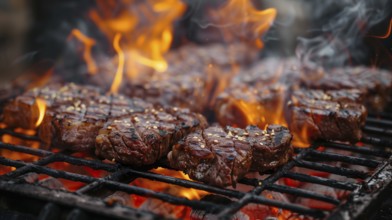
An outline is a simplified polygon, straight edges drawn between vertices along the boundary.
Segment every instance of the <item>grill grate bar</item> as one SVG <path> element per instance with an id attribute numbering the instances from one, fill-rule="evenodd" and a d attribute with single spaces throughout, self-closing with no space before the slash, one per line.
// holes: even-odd
<path id="1" fill-rule="evenodd" d="M 2 142 L 0 142 L 0 148 L 12 151 L 20 152 L 42 157 L 51 155 L 54 153 L 45 150 L 32 148 L 18 145 L 7 144 Z"/>
<path id="2" fill-rule="evenodd" d="M 258 195 L 264 190 L 265 186 L 270 185 L 271 185 L 275 182 L 295 166 L 296 160 L 300 160 L 306 156 L 310 150 L 311 150 L 317 147 L 316 145 L 311 145 L 309 148 L 303 149 L 295 156 L 294 156 L 293 160 L 289 161 L 289 162 L 279 169 L 272 175 L 268 177 L 268 178 L 261 182 L 261 185 L 260 182 L 256 188 L 252 190 L 252 192 L 253 194 Z"/>
<path id="3" fill-rule="evenodd" d="M 300 188 L 296 188 L 282 185 L 273 184 L 268 186 L 267 185 L 266 189 L 274 191 L 279 192 L 290 194 L 303 197 L 314 199 L 330 203 L 335 205 L 339 205 L 340 203 L 340 201 L 329 196 L 318 194 L 311 191 L 305 190 Z"/>
<path id="4" fill-rule="evenodd" d="M 0 164 L 7 166 L 14 167 L 18 168 L 26 166 L 27 164 L 21 161 L 17 161 L 13 160 L 3 157 L 0 156 Z"/>
<path id="5" fill-rule="evenodd" d="M 151 172 L 147 172 L 139 171 L 131 169 L 127 169 L 127 171 L 131 173 L 140 177 L 146 178 L 151 180 L 155 180 L 180 186 L 202 190 L 220 194 L 223 195 L 231 197 L 240 198 L 245 195 L 244 194 L 244 193 L 237 191 L 228 189 L 224 189 L 196 182 L 193 181 L 180 179 Z"/>
<path id="6" fill-rule="evenodd" d="M 52 169 L 47 167 L 43 167 L 38 165 L 32 164 L 27 165 L 29 166 L 25 166 L 29 169 L 25 171 L 27 172 L 33 172 L 42 174 L 46 174 L 53 177 L 66 179 L 74 181 L 82 182 L 86 183 L 90 183 L 96 180 L 95 179 L 95 178 L 88 176 L 83 175 L 69 172 L 65 171 Z"/>
<path id="7" fill-rule="evenodd" d="M 314 209 L 311 209 L 306 207 L 293 204 L 289 203 L 286 203 L 274 200 L 264 198 L 264 197 L 259 196 L 255 196 L 251 198 L 251 202 L 258 203 L 262 204 L 290 210 L 300 213 L 318 218 L 321 218 L 325 216 L 325 215 L 322 211 Z"/>
<path id="8" fill-rule="evenodd" d="M 103 185 L 106 180 L 119 181 L 121 177 L 122 177 L 127 174 L 128 174 L 128 171 L 124 170 L 118 170 L 118 171 L 111 174 L 102 178 L 100 178 L 91 183 L 84 186 L 77 190 L 76 193 L 81 194 L 85 194 L 91 191 L 103 186 Z"/>
<path id="9" fill-rule="evenodd" d="M 380 162 L 375 160 L 370 159 L 366 159 L 352 156 L 345 155 L 341 155 L 336 153 L 326 152 L 322 152 L 314 150 L 312 150 L 309 152 L 309 156 L 315 157 L 319 159 L 326 159 L 335 161 L 339 161 L 348 163 L 353 164 L 360 165 L 368 167 L 375 168 L 380 164 Z"/>
<path id="10" fill-rule="evenodd" d="M 285 209 L 305 215 L 321 218 L 325 216 L 326 212 L 290 203 L 286 203 L 266 198 L 262 193 L 265 190 L 269 190 L 317 200 L 329 203 L 337 206 L 342 202 L 334 198 L 304 189 L 275 184 L 280 178 L 285 177 L 303 182 L 307 182 L 345 190 L 353 191 L 359 188 L 359 184 L 319 177 L 290 171 L 293 167 L 297 166 L 347 177 L 364 179 L 370 177 L 368 173 L 353 169 L 341 167 L 336 167 L 318 162 L 321 161 L 338 161 L 375 168 L 381 164 L 381 158 L 388 158 L 391 154 L 372 146 L 360 147 L 338 143 L 326 142 L 319 142 L 306 149 L 296 149 L 297 154 L 294 159 L 270 175 L 265 180 L 244 178 L 239 182 L 254 187 L 251 191 L 247 192 L 210 186 L 205 184 L 184 179 L 163 175 L 149 170 L 157 166 L 169 169 L 162 161 L 153 167 L 132 168 L 118 164 L 105 163 L 99 160 L 75 157 L 68 151 L 54 153 L 50 151 L 9 144 L 0 143 L 0 149 L 5 149 L 43 157 L 35 163 L 22 162 L 0 157 L 0 164 L 16 167 L 16 170 L 2 176 L 11 178 L 16 177 L 18 181 L 24 179 L 20 176 L 30 172 L 42 173 L 57 178 L 61 178 L 85 183 L 87 184 L 77 190 L 76 194 L 81 196 L 88 195 L 87 193 L 96 189 L 103 188 L 115 191 L 121 191 L 132 194 L 154 198 L 176 205 L 184 205 L 196 209 L 214 213 L 218 213 L 218 217 L 227 218 L 238 211 L 249 203 L 263 204 Z M 189 188 L 202 190 L 236 199 L 229 204 L 224 206 L 208 201 L 191 200 L 177 196 L 155 191 L 141 187 L 127 184 L 138 178 L 142 178 Z M 108 171 L 108 175 L 102 178 L 96 178 L 89 176 L 55 169 L 44 166 L 53 162 L 66 162 L 70 164 Z M 392 140 L 376 137 L 376 133 L 387 129 L 372 130 L 373 125 L 388 126 L 392 123 L 385 121 L 378 122 L 369 119 L 368 127 L 373 136 L 364 136 L 363 143 L 381 143 L 386 145 L 392 142 Z M 367 156 L 374 156 L 378 159 L 369 159 L 365 157 L 345 155 L 317 150 L 320 146 L 327 148 L 338 149 Z M 4 131 L 0 130 L 0 134 L 15 134 L 15 136 L 23 137 L 11 131 Z M 27 139 L 32 140 L 37 138 L 32 137 Z M 310 161 L 317 158 L 319 161 Z"/>
<path id="11" fill-rule="evenodd" d="M 364 134 L 362 138 L 361 139 L 362 142 L 374 145 L 376 147 L 386 147 L 391 148 L 392 146 L 392 139 L 389 139 L 377 137 L 371 136 Z"/>
<path id="12" fill-rule="evenodd" d="M 359 185 L 357 184 L 347 182 L 335 181 L 337 180 L 322 178 L 323 177 L 312 176 L 304 174 L 292 172 L 289 172 L 284 174 L 285 177 L 305 182 L 314 183 L 331 187 L 352 191 L 356 189 Z"/>
<path id="13" fill-rule="evenodd" d="M 391 113 L 383 112 L 377 112 L 376 114 L 372 113 L 369 114 L 367 118 L 367 119 L 370 118 L 378 119 L 383 120 L 392 120 L 392 115 Z"/>
<path id="14" fill-rule="evenodd" d="M 392 121 L 388 120 L 379 119 L 370 117 L 369 116 L 366 120 L 366 124 L 373 124 L 384 127 L 392 127 Z"/>
<path id="15" fill-rule="evenodd" d="M 379 157 L 388 158 L 392 154 L 383 150 L 377 149 L 372 149 L 368 147 L 362 146 L 352 146 L 344 144 L 332 142 L 319 142 L 317 143 L 321 146 L 326 146 L 326 147 L 338 149 L 345 150 L 352 152 L 359 153 L 366 155 L 370 155 Z"/>
<path id="16" fill-rule="evenodd" d="M 110 189 L 123 191 L 132 194 L 136 194 L 142 196 L 150 197 L 162 200 L 169 203 L 177 205 L 183 205 L 188 206 L 193 208 L 207 210 L 213 212 L 217 212 L 221 210 L 223 206 L 213 203 L 204 201 L 191 200 L 184 198 L 178 197 L 163 193 L 140 187 L 130 185 L 114 181 L 108 180 L 103 182 L 104 186 Z"/>
<path id="17" fill-rule="evenodd" d="M 20 168 L 15 170 L 15 171 L 8 173 L 4 176 L 11 177 L 17 177 L 26 173 L 30 170 L 32 166 L 37 165 L 39 166 L 37 167 L 42 167 L 43 169 L 43 166 L 52 162 L 55 162 L 57 157 L 57 155 L 55 154 L 49 156 L 37 161 L 38 162 L 30 163 L 26 163 L 26 166 Z"/>
<path id="18" fill-rule="evenodd" d="M 298 166 L 315 170 L 327 172 L 344 176 L 352 178 L 359 178 L 364 179 L 368 177 L 369 176 L 367 173 L 360 171 L 342 167 L 330 166 L 332 165 L 318 163 L 314 162 L 305 161 L 301 161 L 297 160 L 296 162 Z"/>
<path id="19" fill-rule="evenodd" d="M 366 125 L 368 126 L 366 126 L 362 129 L 366 132 L 378 134 L 382 134 L 381 135 L 390 137 L 392 134 L 392 130 L 390 129 L 383 128 L 371 126 Z"/>
<path id="20" fill-rule="evenodd" d="M 57 154 L 56 162 L 65 162 L 70 163 L 74 165 L 85 166 L 87 166 L 96 170 L 105 170 L 111 172 L 113 172 L 118 169 L 117 166 L 119 165 L 115 164 L 106 164 L 102 162 L 98 161 L 89 160 L 81 158 L 77 158 L 63 154 Z"/>
<path id="21" fill-rule="evenodd" d="M 0 135 L 2 135 L 6 134 L 19 138 L 26 140 L 37 141 L 41 142 L 40 141 L 39 137 L 35 136 L 33 136 L 21 133 L 15 132 L 11 130 L 7 129 L 4 129 L 0 130 Z"/>

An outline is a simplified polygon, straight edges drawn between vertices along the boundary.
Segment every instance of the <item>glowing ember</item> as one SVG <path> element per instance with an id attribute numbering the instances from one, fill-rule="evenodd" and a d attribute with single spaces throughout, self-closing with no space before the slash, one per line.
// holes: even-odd
<path id="1" fill-rule="evenodd" d="M 35 125 L 37 127 L 41 124 L 44 118 L 46 110 L 46 104 L 45 100 L 41 99 L 42 98 L 38 98 L 37 97 L 36 102 L 38 108 L 39 114 L 38 114 L 39 116 L 37 121 Z"/>
<path id="2" fill-rule="evenodd" d="M 96 74 L 98 70 L 95 62 L 93 58 L 92 57 L 91 52 L 92 48 L 96 43 L 94 39 L 90 38 L 83 34 L 80 30 L 76 29 L 73 29 L 70 34 L 68 38 L 69 39 L 73 38 L 74 37 L 83 43 L 84 47 L 83 56 L 83 58 L 87 66 L 87 69 L 90 74 Z"/>
<path id="3" fill-rule="evenodd" d="M 118 33 L 118 34 L 115 35 L 113 43 L 113 47 L 116 51 L 118 55 L 118 66 L 117 71 L 110 90 L 113 93 L 117 93 L 119 89 L 120 85 L 122 81 L 124 68 L 124 64 L 125 60 L 124 53 L 121 48 L 120 46 L 120 42 L 122 35 Z"/>
<path id="4" fill-rule="evenodd" d="M 251 42 L 259 48 L 262 48 L 263 43 L 260 39 L 260 37 L 264 32 L 268 30 L 275 18 L 277 13 L 276 9 L 271 8 L 264 10 L 257 10 L 252 4 L 251 0 L 229 0 L 227 4 L 221 8 L 217 10 L 211 11 L 211 14 L 218 26 L 223 28 L 222 30 L 223 34 L 227 41 L 231 41 L 234 39 L 243 38 L 247 42 Z"/>

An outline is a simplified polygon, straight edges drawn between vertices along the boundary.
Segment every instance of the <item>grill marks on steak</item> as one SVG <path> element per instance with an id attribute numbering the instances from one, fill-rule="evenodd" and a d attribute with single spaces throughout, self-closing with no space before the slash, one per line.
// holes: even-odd
<path id="1" fill-rule="evenodd" d="M 243 177 L 249 170 L 251 163 L 251 158 L 252 152 L 249 144 L 246 144 L 245 137 L 241 137 L 235 141 L 234 137 L 230 137 L 226 131 L 221 127 L 217 126 L 213 126 L 203 130 L 199 130 L 189 135 L 177 145 L 174 146 L 172 152 L 169 153 L 168 158 L 172 167 L 182 170 L 192 178 L 206 183 L 212 185 L 222 186 L 235 185 L 239 178 Z"/>
<path id="2" fill-rule="evenodd" d="M 291 130 L 300 134 L 306 133 L 308 137 L 315 139 L 338 140 L 354 142 L 358 141 L 362 135 L 361 127 L 364 125 L 367 114 L 366 108 L 361 104 L 362 94 L 360 90 L 339 90 L 335 91 L 309 90 L 302 89 L 294 91 L 288 104 L 288 120 Z"/>
<path id="3" fill-rule="evenodd" d="M 169 162 L 172 167 L 183 171 L 189 175 L 193 179 L 204 182 L 211 185 L 222 186 L 233 185 L 247 173 L 250 169 L 263 172 L 263 171 L 273 169 L 287 162 L 292 157 L 291 135 L 287 129 L 279 125 L 270 125 L 266 130 L 262 130 L 254 126 L 249 126 L 245 129 L 228 127 L 212 126 L 202 130 L 198 130 L 190 134 L 173 147 L 172 151 L 168 155 Z"/>
<path id="4" fill-rule="evenodd" d="M 99 95 L 83 103 L 79 101 L 74 103 L 71 105 L 62 106 L 54 112 L 47 112 L 43 122 L 39 130 L 39 137 L 48 145 L 52 145 L 58 147 L 84 151 L 93 150 L 95 143 L 95 138 L 98 134 L 99 129 L 102 128 L 105 122 L 110 119 L 112 120 L 118 118 L 124 117 L 137 112 L 143 112 L 147 109 L 152 108 L 151 105 L 139 99 L 128 99 L 122 96 L 114 95 L 107 96 Z"/>
<path id="5" fill-rule="evenodd" d="M 202 115 L 193 113 L 188 110 L 174 107 L 170 108 L 156 108 L 151 104 L 138 98 L 129 98 L 119 95 L 103 95 L 97 90 L 91 88 L 71 84 L 63 86 L 50 86 L 40 89 L 33 90 L 19 97 L 8 105 L 7 119 L 14 118 L 10 113 L 21 114 L 26 114 L 26 120 L 34 123 L 38 113 L 30 109 L 36 108 L 36 98 L 44 99 L 48 107 L 43 121 L 39 128 L 39 136 L 44 143 L 57 147 L 80 151 L 90 151 L 95 149 L 95 153 L 101 157 L 112 160 L 116 160 L 122 163 L 139 166 L 151 164 L 169 152 L 172 145 L 191 132 L 206 125 L 206 121 Z M 17 121 L 8 120 L 9 126 L 18 126 Z"/>
<path id="6" fill-rule="evenodd" d="M 281 166 L 286 163 L 292 158 L 293 154 L 293 149 L 291 145 L 291 141 L 293 137 L 290 132 L 286 127 L 279 125 L 268 125 L 265 130 L 261 130 L 255 126 L 248 126 L 246 129 L 249 134 L 248 142 L 252 145 L 253 157 L 251 170 L 256 171 L 263 172 L 268 170 L 272 170 L 276 168 Z"/>
<path id="7" fill-rule="evenodd" d="M 103 157 L 110 160 L 115 160 L 125 164 L 140 166 L 153 163 L 163 156 L 167 155 L 173 145 L 188 134 L 198 128 L 205 126 L 205 119 L 199 114 L 190 112 L 186 109 L 170 108 L 171 109 L 149 110 L 142 113 L 136 113 L 129 117 L 119 120 L 108 121 L 100 131 L 96 139 L 96 155 Z"/>

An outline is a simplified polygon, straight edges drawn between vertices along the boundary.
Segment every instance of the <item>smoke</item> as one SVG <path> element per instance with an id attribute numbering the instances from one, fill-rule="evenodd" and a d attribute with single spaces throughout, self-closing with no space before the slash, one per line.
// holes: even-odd
<path id="1" fill-rule="evenodd" d="M 366 52 L 363 40 L 366 36 L 368 30 L 385 19 L 389 14 L 391 9 L 389 0 L 345 0 L 341 1 L 317 1 L 319 4 L 314 9 L 313 13 L 314 17 L 312 19 L 324 22 L 319 28 L 312 30 L 307 38 L 303 37 L 299 39 L 299 43 L 296 50 L 296 54 L 306 68 L 313 69 L 319 67 L 328 68 L 359 63 L 366 58 Z"/>

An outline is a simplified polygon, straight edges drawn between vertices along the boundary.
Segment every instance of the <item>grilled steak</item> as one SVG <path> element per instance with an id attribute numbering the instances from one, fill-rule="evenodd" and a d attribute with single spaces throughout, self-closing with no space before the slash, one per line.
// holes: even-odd
<path id="1" fill-rule="evenodd" d="M 54 111 L 48 111 L 39 129 L 39 135 L 42 141 L 48 145 L 80 151 L 94 150 L 95 139 L 98 134 L 99 129 L 101 129 L 106 121 L 122 118 L 136 113 L 145 111 L 152 108 L 150 104 L 136 98 L 130 99 L 117 95 L 105 96 L 101 95 L 93 98 L 86 103 L 76 102 L 71 105 L 66 105 L 59 108 Z"/>
<path id="2" fill-rule="evenodd" d="M 259 171 L 263 171 L 273 169 L 287 162 L 292 155 L 291 139 L 292 137 L 286 128 L 278 125 L 271 125 L 264 131 L 254 126 L 250 126 L 244 129 L 228 127 L 212 126 L 203 130 L 199 130 L 190 134 L 173 147 L 172 151 L 168 155 L 169 162 L 172 167 L 183 171 L 189 175 L 193 179 L 204 182 L 211 185 L 222 186 L 233 185 L 247 173 L 250 169 Z"/>
<path id="3" fill-rule="evenodd" d="M 364 94 L 365 104 L 369 111 L 374 111 L 378 112 L 383 111 L 387 104 L 391 101 L 392 89 L 392 74 L 386 71 L 362 67 L 349 67 L 345 68 L 340 68 L 326 73 L 312 74 L 311 79 L 305 78 L 302 83 L 305 87 L 313 89 L 333 90 L 348 89 L 358 89 Z"/>
<path id="4" fill-rule="evenodd" d="M 261 127 L 266 124 L 279 123 L 289 125 L 297 140 L 308 142 L 308 138 L 315 139 L 319 138 L 333 140 L 349 141 L 353 142 L 359 140 L 361 136 L 361 129 L 367 114 L 363 105 L 374 111 L 381 111 L 389 100 L 391 96 L 392 82 L 392 75 L 384 71 L 367 69 L 363 67 L 335 69 L 330 72 L 314 72 L 310 74 L 300 69 L 297 61 L 293 60 L 282 61 L 275 59 L 267 59 L 234 77 L 225 91 L 219 95 L 214 108 L 216 117 L 220 124 L 242 127 L 251 124 Z"/>
<path id="5" fill-rule="evenodd" d="M 70 105 L 76 102 L 80 102 L 83 103 L 100 94 L 99 90 L 93 87 L 87 86 L 79 86 L 71 83 L 63 86 L 58 84 L 51 85 L 43 88 L 38 88 L 30 90 L 23 94 L 17 97 L 13 100 L 5 105 L 3 112 L 3 120 L 9 127 L 19 127 L 27 129 L 34 129 L 39 116 L 39 110 L 37 100 L 39 99 L 45 102 L 48 112 L 56 111 L 59 106 Z"/>
<path id="6" fill-rule="evenodd" d="M 280 125 L 269 125 L 265 130 L 261 130 L 255 126 L 248 126 L 246 129 L 249 134 L 248 142 L 252 145 L 253 156 L 251 170 L 256 171 L 263 172 L 268 170 L 272 170 L 277 168 L 288 162 L 292 157 L 293 153 L 293 149 L 291 145 L 292 136 L 287 128 Z"/>
<path id="7" fill-rule="evenodd" d="M 190 112 L 185 109 L 171 108 L 167 109 L 151 110 L 133 114 L 129 117 L 118 120 L 112 120 L 106 123 L 104 127 L 100 129 L 99 134 L 96 138 L 96 148 L 95 153 L 99 156 L 110 160 L 114 160 L 124 164 L 139 166 L 153 163 L 163 156 L 167 155 L 172 145 L 191 132 L 198 128 L 205 126 L 205 119 L 199 114 Z"/>
<path id="8" fill-rule="evenodd" d="M 301 89 L 293 92 L 291 99 L 288 103 L 288 121 L 290 130 L 296 134 L 308 134 L 305 136 L 315 139 L 337 140 L 355 142 L 359 140 L 361 136 L 361 127 L 364 125 L 367 114 L 365 107 L 361 103 L 361 91 L 357 90 L 341 90 L 333 91 L 311 90 Z"/>
<path id="9" fill-rule="evenodd" d="M 229 46 L 225 46 L 220 44 L 215 44 L 203 47 L 192 45 L 185 46 L 171 52 L 166 55 L 166 59 L 169 64 L 169 68 L 164 72 L 154 72 L 145 74 L 137 80 L 133 79 L 129 81 L 129 85 L 124 93 L 132 97 L 140 97 L 159 106 L 168 107 L 172 106 L 185 107 L 197 112 L 201 112 L 205 109 L 216 90 L 223 77 L 228 78 L 233 72 L 233 66 L 248 64 L 257 58 L 257 50 L 252 49 L 244 44 L 234 44 Z"/>

